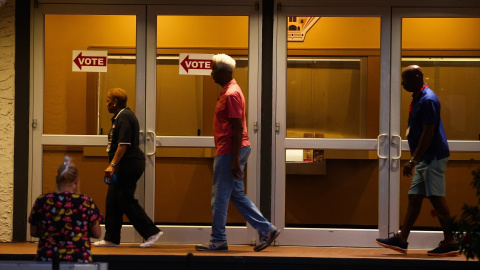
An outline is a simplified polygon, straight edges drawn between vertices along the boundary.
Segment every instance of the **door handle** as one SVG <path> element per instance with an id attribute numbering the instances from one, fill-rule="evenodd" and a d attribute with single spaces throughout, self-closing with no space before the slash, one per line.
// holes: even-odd
<path id="1" fill-rule="evenodd" d="M 391 158 L 394 160 L 399 160 L 401 158 L 402 146 L 402 141 L 401 136 L 397 135 L 392 135 L 392 143 L 394 138 L 398 138 L 399 142 L 398 156 Z"/>
<path id="2" fill-rule="evenodd" d="M 389 157 L 385 156 L 381 156 L 380 153 L 380 138 L 382 137 L 386 137 L 389 135 L 385 134 L 380 134 L 377 138 L 377 154 L 378 158 L 382 159 L 386 159 Z"/>
<path id="3" fill-rule="evenodd" d="M 151 156 L 155 155 L 156 151 L 156 147 L 155 143 L 156 137 L 156 133 L 152 131 L 147 131 L 147 139 L 146 137 L 147 142 L 151 140 L 149 135 L 152 134 L 153 136 L 153 152 L 147 152 L 147 156 Z"/>

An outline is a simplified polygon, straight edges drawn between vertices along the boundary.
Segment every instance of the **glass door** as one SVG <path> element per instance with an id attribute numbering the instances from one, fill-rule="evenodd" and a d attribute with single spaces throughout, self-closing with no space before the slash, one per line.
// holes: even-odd
<path id="1" fill-rule="evenodd" d="M 141 147 L 147 158 L 145 173 L 137 184 L 136 197 L 159 228 L 166 232 L 161 242 L 176 243 L 198 243 L 209 241 L 211 217 L 210 205 L 214 146 L 212 128 L 215 105 L 220 89 L 208 75 L 179 75 L 179 54 L 207 54 L 228 53 L 238 62 L 234 76 L 244 93 L 247 104 L 247 125 L 252 149 L 246 173 L 246 191 L 253 201 L 257 202 L 258 156 L 257 104 L 259 81 L 259 46 L 260 34 L 259 9 L 252 2 L 241 6 L 227 5 L 215 9 L 199 6 L 176 6 L 59 5 L 41 4 L 35 9 L 33 110 L 31 204 L 39 194 L 54 191 L 56 170 L 65 155 L 70 155 L 79 169 L 81 184 L 77 191 L 91 196 L 104 214 L 107 187 L 103 182 L 103 173 L 109 161 L 105 151 L 111 116 L 106 109 L 106 90 L 119 86 L 127 91 L 128 105 L 136 115 L 140 124 Z M 258 238 L 253 230 L 247 227 L 244 219 L 233 206 L 229 209 L 228 230 L 229 242 L 233 244 L 248 244 Z M 93 52 L 105 54 L 107 70 L 84 72 L 85 59 L 77 60 L 71 56 L 84 57 Z M 122 243 L 143 241 L 125 218 L 122 230 Z"/>
<path id="2" fill-rule="evenodd" d="M 339 246 L 375 246 L 374 240 L 380 235 L 388 235 L 388 176 L 390 164 L 389 151 L 389 75 L 385 67 L 389 67 L 390 21 L 388 10 L 382 9 L 281 7 L 277 15 L 276 82 L 276 107 L 275 118 L 276 128 L 273 136 L 276 144 L 275 163 L 275 224 L 284 231 L 278 241 L 280 245 Z"/>
<path id="3" fill-rule="evenodd" d="M 40 4 L 34 11 L 33 68 L 33 99 L 32 165 L 30 206 L 40 194 L 54 191 L 57 169 L 67 154 L 78 167 L 80 182 L 76 191 L 91 196 L 104 215 L 107 186 L 103 181 L 104 171 L 108 165 L 108 157 L 106 151 L 107 139 L 106 135 L 110 128 L 112 115 L 108 113 L 106 106 L 106 93 L 109 88 L 118 87 L 127 90 L 128 100 L 127 105 L 136 113 L 143 131 L 145 126 L 145 112 L 144 107 L 145 81 L 142 77 L 145 72 L 145 51 L 135 49 L 145 47 L 145 6 L 63 5 Z M 133 229 L 126 218 L 122 234 L 122 242 L 139 242 L 143 240 Z M 136 198 L 144 205 L 144 178 L 138 182 Z"/>
<path id="4" fill-rule="evenodd" d="M 450 156 L 446 171 L 446 199 L 452 216 L 461 216 L 463 204 L 475 205 L 478 199 L 470 184 L 472 180 L 472 171 L 477 169 L 480 164 L 479 120 L 477 110 L 480 97 L 477 90 L 480 86 L 480 39 L 478 34 L 480 30 L 480 9 L 418 9 L 399 8 L 393 10 L 392 31 L 392 65 L 391 70 L 392 86 L 391 113 L 392 117 L 391 130 L 392 135 L 402 140 L 401 157 L 394 165 L 400 169 L 391 171 L 391 199 L 390 220 L 392 231 L 397 231 L 403 223 L 408 201 L 407 193 L 412 179 L 401 176 L 401 170 L 411 157 L 405 135 L 408 117 L 408 110 L 412 96 L 402 88 L 400 83 L 401 71 L 409 65 L 415 64 L 421 66 L 424 72 L 424 80 L 437 96 L 441 104 L 441 115 L 450 150 Z M 432 217 L 431 212 L 433 208 L 429 202 L 425 200 L 419 217 L 409 239 L 410 247 L 415 248 L 433 248 L 444 238 L 437 217 Z"/>
<path id="5" fill-rule="evenodd" d="M 234 57 L 237 66 L 233 75 L 245 95 L 247 110 L 247 128 L 252 148 L 252 153 L 247 164 L 246 179 L 246 193 L 256 202 L 258 144 L 255 124 L 258 120 L 257 113 L 259 54 L 260 27 L 258 17 L 259 12 L 253 4 L 249 6 L 228 6 L 212 8 L 199 6 L 189 6 L 180 9 L 176 6 L 149 6 L 147 22 L 147 98 L 146 102 L 147 164 L 146 179 L 154 179 L 146 184 L 146 197 L 148 208 L 160 228 L 166 232 L 162 241 L 177 243 L 201 243 L 209 240 L 211 231 L 211 191 L 213 176 L 214 143 L 213 138 L 213 118 L 216 101 L 222 88 L 215 84 L 210 75 L 190 75 L 179 72 L 180 61 L 184 62 L 186 58 L 180 59 L 180 55 L 187 54 L 190 60 L 205 56 L 210 59 L 213 54 L 224 53 Z M 231 203 L 229 210 L 227 224 L 228 242 L 234 244 L 249 244 L 257 238 L 253 229 L 248 229 L 245 220 Z"/>

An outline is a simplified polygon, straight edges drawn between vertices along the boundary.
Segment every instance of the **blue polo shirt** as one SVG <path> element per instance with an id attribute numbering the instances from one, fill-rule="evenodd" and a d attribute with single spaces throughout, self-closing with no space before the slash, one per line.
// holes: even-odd
<path id="1" fill-rule="evenodd" d="M 422 91 L 421 91 L 414 101 L 412 109 L 409 118 L 408 125 L 410 128 L 408 136 L 408 140 L 410 151 L 412 155 L 416 149 L 423 130 L 423 125 L 435 125 L 435 131 L 430 145 L 425 153 L 420 157 L 418 161 L 429 161 L 435 158 L 438 160 L 449 156 L 450 154 L 447 140 L 440 115 L 440 103 L 434 92 L 428 87 L 428 86 Z M 415 98 L 415 93 L 411 96 Z"/>

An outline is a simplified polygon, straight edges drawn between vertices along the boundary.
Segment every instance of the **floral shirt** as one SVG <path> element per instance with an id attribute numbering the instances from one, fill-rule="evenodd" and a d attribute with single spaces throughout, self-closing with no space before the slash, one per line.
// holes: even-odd
<path id="1" fill-rule="evenodd" d="M 36 260 L 41 261 L 52 261 L 54 253 L 58 251 L 59 260 L 73 262 L 92 262 L 90 250 L 91 245 L 90 238 L 90 227 L 97 225 L 103 220 L 103 217 L 93 201 L 89 196 L 68 192 L 62 193 L 52 193 L 44 194 L 38 197 L 35 202 L 29 217 L 29 224 L 37 226 L 40 237 L 37 251 Z"/>

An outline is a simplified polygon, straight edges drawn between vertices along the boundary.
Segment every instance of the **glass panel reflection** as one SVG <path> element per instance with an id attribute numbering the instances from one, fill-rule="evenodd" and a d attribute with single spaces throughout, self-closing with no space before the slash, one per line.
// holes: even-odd
<path id="1" fill-rule="evenodd" d="M 196 76 L 180 75 L 178 69 L 178 56 L 173 58 L 168 56 L 157 56 L 157 97 L 156 134 L 160 136 L 213 136 L 213 118 L 216 102 L 222 88 L 216 84 L 210 76 Z M 248 59 L 241 57 L 233 57 L 236 61 L 237 66 L 234 71 L 233 76 L 241 88 L 245 98 L 248 113 Z"/>
<path id="2" fill-rule="evenodd" d="M 286 88 L 287 138 L 301 138 L 306 133 L 320 134 L 326 138 L 376 138 L 379 132 L 380 82 L 380 18 L 374 17 L 309 17 L 289 16 L 287 22 L 288 35 L 287 33 L 288 48 Z"/>
<path id="3" fill-rule="evenodd" d="M 157 148 L 155 164 L 155 222 L 160 224 L 179 225 L 203 225 L 207 226 L 211 225 L 211 194 L 213 174 L 213 160 L 215 151 L 214 148 Z M 234 206 L 230 203 L 227 219 L 227 225 L 245 226 L 245 220 Z M 245 175 L 247 175 L 248 163 L 245 169 Z M 244 178 L 245 183 L 249 182 Z"/>
<path id="4" fill-rule="evenodd" d="M 82 193 L 92 197 L 102 214 L 105 214 L 105 200 L 108 187 L 103 181 L 104 171 L 108 165 L 108 157 L 105 151 L 105 147 L 70 146 L 43 146 L 43 170 L 42 193 L 53 192 L 55 191 L 56 178 L 58 166 L 63 162 L 63 158 L 67 155 L 71 157 L 73 163 L 77 166 L 79 173 L 79 183 L 76 188 L 76 192 Z"/>
<path id="5" fill-rule="evenodd" d="M 477 113 L 480 103 L 480 95 L 477 90 L 480 86 L 480 56 L 478 52 L 480 48 L 480 36 L 471 34 L 480 31 L 480 18 L 402 18 L 402 70 L 409 65 L 420 65 L 424 72 L 424 80 L 435 93 L 440 101 L 441 105 L 441 116 L 448 141 L 457 140 L 478 141 L 479 135 L 480 118 Z M 450 146 L 450 158 L 445 172 L 446 180 L 446 199 L 452 216 L 460 215 L 464 204 L 476 205 L 477 201 L 474 191 L 470 185 L 472 179 L 472 171 L 478 169 L 480 157 L 476 152 L 457 152 Z M 425 201 L 418 219 L 415 224 L 415 230 L 441 230 L 437 217 L 431 217 L 430 212 L 433 208 L 430 203 Z M 408 202 L 408 197 L 407 193 L 411 184 L 411 178 L 404 178 L 399 169 L 400 177 L 400 225 L 403 224 Z M 413 95 L 401 88 L 401 133 L 406 133 L 409 106 Z M 403 152 L 401 166 L 403 167 L 410 157 L 410 153 Z"/>
<path id="6" fill-rule="evenodd" d="M 188 53 L 209 54 L 224 53 L 229 55 L 235 59 L 237 63 L 233 76 L 241 88 L 248 106 L 248 30 L 249 20 L 248 16 L 157 16 L 157 74 L 156 93 L 157 97 L 156 104 L 156 134 L 160 136 L 213 136 L 212 122 L 217 98 L 222 89 L 214 83 L 210 76 L 190 75 L 179 75 L 179 53 Z M 223 33 L 220 39 L 218 33 Z"/>
<path id="7" fill-rule="evenodd" d="M 287 69 L 287 137 L 304 137 L 304 133 L 318 133 L 327 138 L 366 138 L 366 107 L 367 89 L 366 80 L 362 80 L 362 74 L 366 71 L 360 68 L 365 65 L 366 59 L 352 59 L 344 58 L 340 59 L 320 58 L 316 57 L 309 59 L 291 57 L 288 62 Z"/>
<path id="8" fill-rule="evenodd" d="M 424 72 L 424 80 L 435 93 L 440 101 L 442 118 L 446 135 L 448 140 L 480 140 L 480 115 L 476 112 L 480 106 L 480 92 L 476 90 L 480 87 L 480 58 L 426 58 L 404 58 L 402 62 L 402 70 L 409 65 L 415 64 L 421 66 Z M 409 105 L 412 99 L 411 93 L 406 92 L 402 88 L 402 113 L 401 130 L 406 130 Z"/>
<path id="9" fill-rule="evenodd" d="M 375 151 L 359 151 L 325 150 L 323 159 L 315 160 L 311 162 L 303 162 L 304 152 L 309 150 L 287 149 L 286 174 L 286 205 L 285 222 L 287 227 L 338 228 L 378 228 L 378 161 Z"/>
<path id="10" fill-rule="evenodd" d="M 105 109 L 106 100 L 104 91 L 111 87 L 120 87 L 127 91 L 129 99 L 128 106 L 134 108 L 135 100 L 135 61 L 129 63 L 128 67 L 116 63 L 109 58 L 106 73 L 88 72 L 72 72 L 72 50 L 96 50 L 107 51 L 110 56 L 117 53 L 119 47 L 130 48 L 129 55 L 135 55 L 136 37 L 136 16 L 128 15 L 68 15 L 46 14 L 45 19 L 45 60 L 44 95 L 44 134 L 69 134 L 84 135 L 107 134 L 111 123 L 105 124 L 111 117 Z"/>
<path id="11" fill-rule="evenodd" d="M 445 172 L 446 178 L 446 199 L 450 210 L 451 216 L 455 216 L 459 217 L 462 213 L 462 208 L 464 204 L 473 205 L 477 205 L 479 199 L 476 195 L 476 191 L 471 185 L 473 178 L 472 171 L 480 168 L 480 154 L 476 153 L 452 153 Z M 441 230 L 437 217 L 431 216 L 432 204 L 425 199 L 423 206 L 419 216 L 414 226 L 415 230 Z M 400 175 L 400 225 L 403 224 L 408 204 L 408 193 L 411 183 L 411 177 L 407 178 Z M 405 158 L 401 163 L 401 169 L 409 159 L 409 158 Z M 409 157 L 411 155 L 407 154 L 405 156 Z"/>
<path id="12" fill-rule="evenodd" d="M 213 120 L 217 100 L 222 88 L 215 84 L 211 76 L 179 75 L 179 53 L 211 54 L 224 53 L 235 59 L 237 66 L 234 71 L 233 76 L 241 88 L 246 100 L 248 120 L 248 54 L 249 20 L 248 16 L 157 16 L 156 106 L 156 136 L 213 136 Z M 209 148 L 160 148 L 156 148 L 155 172 L 155 222 L 161 224 L 190 225 L 211 225 L 212 217 L 210 204 L 213 175 L 213 166 L 214 150 Z M 233 205 L 229 206 L 227 224 L 245 226 L 245 221 Z M 222 33 L 221 39 L 217 33 Z"/>
<path id="13" fill-rule="evenodd" d="M 379 132 L 380 98 L 380 17 L 309 17 L 289 16 L 287 20 L 288 33 L 287 38 L 288 43 L 286 93 L 286 138 L 346 138 L 351 139 L 377 138 Z M 378 177 L 379 171 L 376 151 L 360 151 L 309 149 L 286 149 L 285 223 L 287 227 L 340 228 L 378 228 Z"/>

